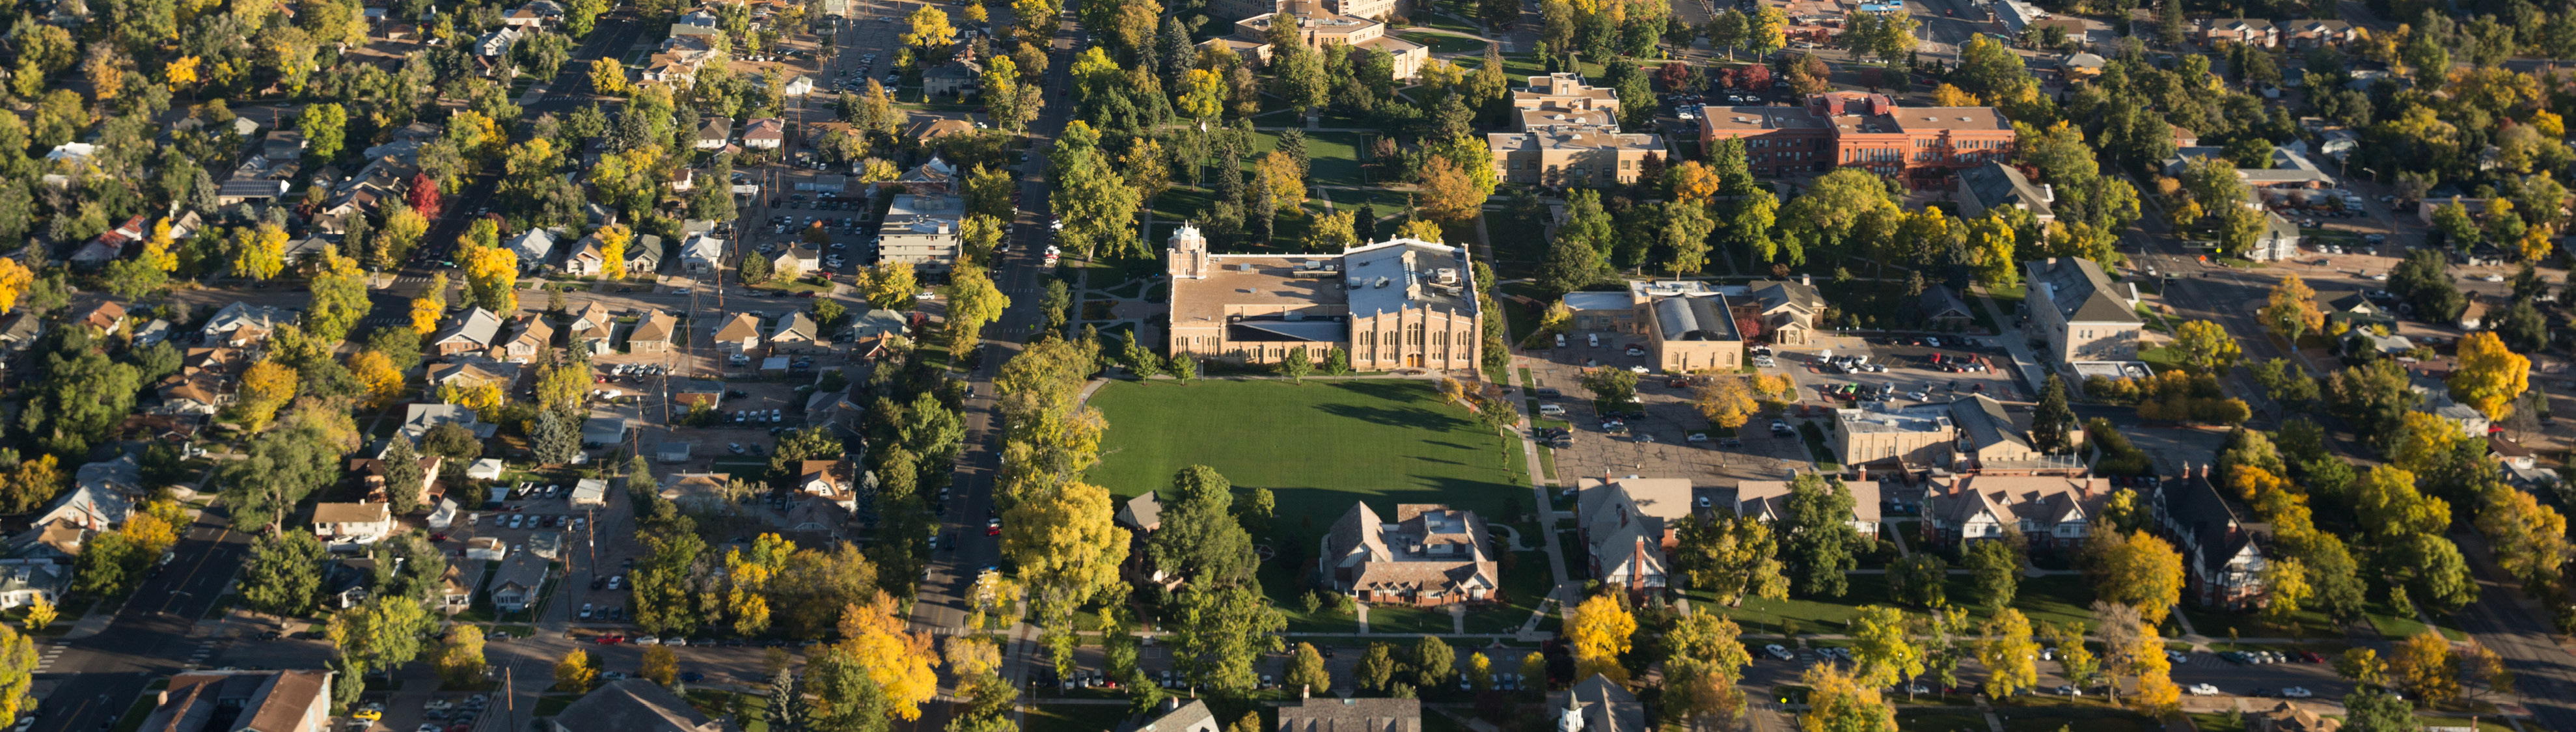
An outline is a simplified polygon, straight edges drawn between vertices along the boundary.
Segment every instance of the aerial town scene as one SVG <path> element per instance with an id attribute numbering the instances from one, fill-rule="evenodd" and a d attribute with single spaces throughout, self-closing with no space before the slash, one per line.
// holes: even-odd
<path id="1" fill-rule="evenodd" d="M 0 732 L 2576 732 L 2576 426 L 2576 291 L 2576 66 L 2576 1 L 2547 0 L 19 0 L 1 24 L 0 275 Z"/>

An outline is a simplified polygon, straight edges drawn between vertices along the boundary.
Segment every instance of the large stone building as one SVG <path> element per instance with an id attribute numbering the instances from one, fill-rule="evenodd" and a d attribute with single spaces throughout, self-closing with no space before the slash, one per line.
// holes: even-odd
<path id="1" fill-rule="evenodd" d="M 1500 572 L 1485 522 L 1474 513 L 1438 504 L 1398 504 L 1395 523 L 1387 523 L 1363 503 L 1356 503 L 1321 540 L 1320 580 L 1332 590 L 1347 593 L 1360 602 L 1427 607 L 1494 599 Z"/>
<path id="2" fill-rule="evenodd" d="M 1271 55 L 1271 30 L 1275 24 L 1289 24 L 1297 41 L 1309 49 L 1320 50 L 1330 46 L 1349 46 L 1387 53 L 1392 63 L 1392 77 L 1399 81 L 1413 79 L 1429 58 L 1429 47 L 1387 35 L 1387 24 L 1379 20 L 1391 11 L 1394 0 L 1372 0 L 1329 2 L 1314 0 L 1278 0 L 1267 10 L 1235 20 L 1233 35 L 1201 42 L 1200 46 L 1229 49 L 1256 63 L 1266 63 Z M 1261 10 L 1260 3 L 1240 5 L 1235 10 Z"/>
<path id="3" fill-rule="evenodd" d="M 1353 367 L 1362 371 L 1413 368 L 1452 370 L 1478 368 L 1481 314 L 1466 249 L 1414 239 L 1396 239 L 1344 250 L 1341 254 L 1281 255 L 1212 254 L 1198 228 L 1184 224 L 1169 241 L 1167 272 L 1173 278 L 1168 352 L 1251 363 L 1276 363 L 1301 346 L 1310 358 L 1321 360 L 1331 348 L 1344 348 Z"/>
<path id="4" fill-rule="evenodd" d="M 880 229 L 879 251 L 881 262 L 908 263 L 923 272 L 946 272 L 955 265 L 961 246 L 960 225 L 964 217 L 963 203 L 956 196 L 906 193 L 894 196 Z"/>
<path id="5" fill-rule="evenodd" d="M 2096 262 L 2084 258 L 2054 257 L 2026 262 L 2027 296 L 2025 302 L 2032 324 L 2041 332 L 2048 346 L 2047 358 L 2059 364 L 2081 361 L 2119 361 L 2135 359 L 2143 324 L 2124 288 L 2118 288 Z"/>
<path id="6" fill-rule="evenodd" d="M 1992 107 L 1898 107 L 1886 95 L 1849 92 L 1809 95 L 1802 106 L 1713 106 L 1702 109 L 1699 132 L 1704 148 L 1722 139 L 1745 139 L 1748 164 L 1755 175 L 1783 177 L 1825 173 L 1837 167 L 1858 167 L 1886 177 L 1906 177 L 1915 188 L 1949 189 L 1957 172 L 2014 155 L 2016 136 L 2011 124 Z"/>
<path id="7" fill-rule="evenodd" d="M 1491 133 L 1486 136 L 1498 181 L 1553 186 L 1603 187 L 1636 182 L 1649 156 L 1667 160 L 1670 153 L 1660 135 L 1619 133 L 1612 129 L 1583 126 L 1559 126 L 1511 133 Z"/>
<path id="8" fill-rule="evenodd" d="M 2269 567 L 2268 550 L 2272 543 L 2272 525 L 2257 518 L 2249 508 L 2218 489 L 2209 478 L 2207 465 L 2195 469 L 2186 466 L 2183 475 L 2159 482 L 2146 502 L 2159 533 L 2169 537 L 2184 556 L 2187 595 L 2204 606 L 2241 610 L 2262 605 L 2266 600 L 2263 572 Z"/>
<path id="9" fill-rule="evenodd" d="M 1663 282 L 1631 282 L 1628 297 L 1632 315 L 1624 320 L 1630 330 L 1645 337 L 1644 346 L 1659 372 L 1737 371 L 1743 363 L 1744 343 L 1737 321 L 1737 296 L 1730 297 L 1724 287 L 1714 287 L 1698 281 L 1667 281 Z"/>

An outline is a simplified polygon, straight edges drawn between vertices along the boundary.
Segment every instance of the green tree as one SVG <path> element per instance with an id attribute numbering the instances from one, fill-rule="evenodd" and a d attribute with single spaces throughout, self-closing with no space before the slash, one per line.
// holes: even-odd
<path id="1" fill-rule="evenodd" d="M 301 617 L 311 612 L 319 595 L 321 578 L 320 563 L 326 552 L 320 541 L 310 532 L 299 530 L 263 533 L 253 541 L 252 550 L 243 567 L 244 576 L 241 585 L 243 598 L 255 611 L 281 617 Z"/>
<path id="2" fill-rule="evenodd" d="M 342 105 L 326 103 L 307 105 L 298 123 L 304 134 L 307 148 L 315 159 L 326 162 L 336 159 L 344 144 L 345 129 L 348 117 Z"/>
<path id="3" fill-rule="evenodd" d="M 1423 635 L 1417 642 L 1408 661 L 1417 681 L 1417 687 L 1425 689 L 1438 688 L 1448 683 L 1456 674 L 1456 653 L 1450 646 L 1435 636 Z"/>
<path id="4" fill-rule="evenodd" d="M 1947 563 L 1937 555 L 1930 552 L 1916 552 L 1892 561 L 1887 570 L 1891 598 L 1920 607 L 1937 609 L 1946 605 Z"/>
<path id="5" fill-rule="evenodd" d="M 1302 384 L 1302 379 L 1312 373 L 1313 367 L 1312 357 L 1304 346 L 1298 346 L 1290 349 L 1286 357 L 1278 365 L 1279 374 L 1297 383 Z"/>
<path id="6" fill-rule="evenodd" d="M 1851 524 L 1856 501 L 1849 489 L 1837 480 L 1831 482 L 1813 473 L 1803 473 L 1794 478 L 1786 503 L 1787 513 L 1782 532 L 1786 538 L 1783 556 L 1796 591 L 1809 596 L 1840 597 L 1848 590 L 1848 573 L 1857 568 L 1858 556 L 1867 549 L 1865 541 Z"/>
<path id="7" fill-rule="evenodd" d="M 1924 670 L 1924 652 L 1901 610 L 1874 605 L 1863 607 L 1850 623 L 1855 676 L 1866 686 L 1882 687 L 1921 675 Z"/>
<path id="8" fill-rule="evenodd" d="M 2049 453 L 2064 453 L 2073 447 L 2069 432 L 2075 427 L 2076 418 L 2068 403 L 2067 387 L 2053 372 L 2047 377 L 2040 402 L 2033 415 L 2030 435 L 2034 447 Z"/>
<path id="9" fill-rule="evenodd" d="M 2183 365 L 2196 373 L 2219 373 L 2234 365 L 2242 356 L 2242 350 L 2237 340 L 2219 324 L 2204 320 L 2187 321 L 2178 327 L 2172 347 L 2178 354 Z"/>
<path id="10" fill-rule="evenodd" d="M 2017 586 L 2023 572 L 2024 559 L 2017 540 L 1988 540 L 1971 543 L 1964 553 L 1963 562 L 1970 571 L 1981 596 L 1990 608 L 2001 608 L 2010 606 L 2017 591 Z"/>
<path id="11" fill-rule="evenodd" d="M 1283 682 L 1286 687 L 1299 689 L 1305 692 L 1329 694 L 1333 686 L 1331 675 L 1321 653 L 1310 643 L 1300 643 L 1295 648 L 1283 675 Z"/>
<path id="12" fill-rule="evenodd" d="M 368 670 L 387 670 L 403 665 L 418 657 L 423 649 L 423 636 L 433 628 L 433 622 L 417 599 L 405 596 L 378 594 L 359 606 L 346 609 L 332 615 L 327 630 L 328 637 L 343 658 L 356 667 Z"/>

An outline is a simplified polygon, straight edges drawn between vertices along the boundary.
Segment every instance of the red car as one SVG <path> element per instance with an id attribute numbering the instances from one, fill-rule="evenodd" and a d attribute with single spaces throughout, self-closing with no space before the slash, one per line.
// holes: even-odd
<path id="1" fill-rule="evenodd" d="M 615 645 L 624 643 L 626 639 L 622 636 L 612 635 L 604 635 L 593 638 L 596 643 L 602 645 Z"/>
<path id="2" fill-rule="evenodd" d="M 998 518 L 993 518 L 988 520 L 986 531 L 988 536 L 998 536 L 1001 532 L 1001 520 Z"/>
<path id="3" fill-rule="evenodd" d="M 432 543 L 445 541 L 449 538 L 447 534 L 443 533 L 434 533 L 429 535 L 429 539 Z"/>

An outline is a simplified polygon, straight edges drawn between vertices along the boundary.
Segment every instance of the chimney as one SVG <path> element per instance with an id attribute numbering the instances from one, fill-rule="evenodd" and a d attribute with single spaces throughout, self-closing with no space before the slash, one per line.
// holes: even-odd
<path id="1" fill-rule="evenodd" d="M 1865 465 L 1858 467 L 1856 482 L 1864 482 L 1868 480 L 1867 469 Z"/>
<path id="2" fill-rule="evenodd" d="M 1311 689 L 1311 684 L 1307 685 L 1301 685 L 1299 700 L 1305 700 L 1310 697 Z"/>
<path id="3" fill-rule="evenodd" d="M 1812 275 L 1802 273 L 1800 276 L 1800 284 L 1803 286 L 1812 286 Z"/>

